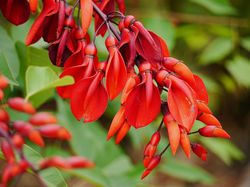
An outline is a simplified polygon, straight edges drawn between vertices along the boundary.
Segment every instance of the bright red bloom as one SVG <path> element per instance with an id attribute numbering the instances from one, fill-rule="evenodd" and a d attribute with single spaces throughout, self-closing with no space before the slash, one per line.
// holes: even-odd
<path id="1" fill-rule="evenodd" d="M 29 2 L 26 0 L 0 0 L 0 8 L 4 17 L 13 24 L 18 25 L 22 24 L 28 20 L 30 15 L 30 9 Z"/>
<path id="2" fill-rule="evenodd" d="M 29 114 L 34 114 L 36 111 L 34 107 L 33 107 L 31 103 L 30 103 L 24 99 L 20 97 L 15 97 L 17 98 L 12 98 L 8 100 L 8 106 L 13 109 L 15 110 Z"/>
<path id="3" fill-rule="evenodd" d="M 74 90 L 75 89 L 73 89 L 77 82 L 78 82 L 82 79 L 89 77 L 95 74 L 95 69 L 94 67 L 95 63 L 99 63 L 97 61 L 96 55 L 97 51 L 95 46 L 92 42 L 91 44 L 87 45 L 85 49 L 85 54 L 82 64 L 66 68 L 60 76 L 60 78 L 61 78 L 68 75 L 73 76 L 75 83 L 72 85 L 60 87 L 57 87 L 57 91 L 60 96 L 64 98 L 70 98 L 71 95 Z"/>
<path id="4" fill-rule="evenodd" d="M 108 94 L 110 99 L 112 100 L 121 92 L 124 87 L 126 83 L 127 77 L 127 72 L 126 68 L 125 63 L 117 47 L 118 42 L 116 38 L 110 35 L 106 40 L 106 46 L 109 52 L 109 56 L 107 64 L 106 77 L 106 85 Z"/>
<path id="5" fill-rule="evenodd" d="M 130 93 L 127 98 L 125 102 L 125 114 L 127 118 L 129 124 L 130 124 L 136 128 L 139 128 L 147 125 L 153 121 L 156 118 L 160 111 L 161 100 L 159 91 L 153 82 L 151 70 L 151 66 L 149 62 L 145 62 L 140 65 L 139 70 L 142 77 L 142 79 L 141 83 L 134 88 Z"/>
<path id="6" fill-rule="evenodd" d="M 190 158 L 190 154 L 191 148 L 190 142 L 186 129 L 181 126 L 179 126 L 180 130 L 180 143 L 187 157 Z"/>
<path id="7" fill-rule="evenodd" d="M 102 79 L 103 79 L 106 66 L 106 65 L 105 61 L 104 63 L 99 63 L 96 74 L 87 78 L 85 78 L 76 83 L 75 87 L 74 85 L 74 90 L 71 95 L 70 101 L 71 107 L 72 112 L 77 119 L 79 120 L 83 118 L 84 122 L 91 122 L 97 120 L 104 112 L 107 106 L 108 102 L 108 96 L 106 91 L 104 87 L 103 88 Z"/>
<path id="8" fill-rule="evenodd" d="M 30 123 L 35 126 L 41 126 L 47 124 L 53 124 L 57 123 L 57 120 L 55 116 L 50 113 L 46 112 L 40 112 L 38 113 L 37 113 L 32 116 L 31 117 L 29 120 Z"/>
<path id="9" fill-rule="evenodd" d="M 61 34 L 63 28 L 66 15 L 64 14 L 69 14 L 70 11 L 65 9 L 65 2 L 60 0 L 61 1 L 49 0 L 43 0 L 43 7 L 42 11 L 37 18 L 30 29 L 30 30 L 26 38 L 26 45 L 30 45 L 36 42 L 42 37 L 47 42 L 53 42 L 57 40 Z"/>

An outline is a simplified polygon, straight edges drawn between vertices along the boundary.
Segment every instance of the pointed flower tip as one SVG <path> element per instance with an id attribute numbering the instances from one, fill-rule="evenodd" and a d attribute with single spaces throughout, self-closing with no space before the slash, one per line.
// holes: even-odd
<path id="1" fill-rule="evenodd" d="M 142 180 L 150 174 L 151 170 L 146 169 L 141 176 L 141 180 Z"/>

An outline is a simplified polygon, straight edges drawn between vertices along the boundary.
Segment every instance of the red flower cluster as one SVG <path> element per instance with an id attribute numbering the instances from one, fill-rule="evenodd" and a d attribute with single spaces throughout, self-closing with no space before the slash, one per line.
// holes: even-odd
<path id="1" fill-rule="evenodd" d="M 57 124 L 57 118 L 53 115 L 49 113 L 45 112 L 36 112 L 35 108 L 28 102 L 22 98 L 18 97 L 8 99 L 6 104 L 0 105 L 0 136 L 1 140 L 0 144 L 3 155 L 7 163 L 2 172 L 1 181 L 0 186 L 7 187 L 8 182 L 15 177 L 22 174 L 28 170 L 32 170 L 39 178 L 39 171 L 40 171 L 49 167 L 56 167 L 62 169 L 80 168 L 84 168 L 93 167 L 94 165 L 92 162 L 82 157 L 75 156 L 67 158 L 56 157 L 46 158 L 39 163 L 33 163 L 28 160 L 25 155 L 23 150 L 23 146 L 27 139 L 39 146 L 43 147 L 45 145 L 44 138 L 47 138 L 59 140 L 69 140 L 71 136 L 67 129 Z M 13 110 L 29 114 L 31 115 L 28 121 L 12 121 L 6 109 L 8 107 Z M 4 89 L 8 86 L 8 82 L 6 78 L 2 75 L 0 75 L 0 93 L 3 93 L 3 89 Z M 0 101 L 3 101 L 4 97 L 0 97 Z"/>
<path id="2" fill-rule="evenodd" d="M 108 99 L 112 100 L 121 94 L 120 102 L 121 106 L 111 124 L 108 134 L 108 140 L 116 134 L 116 143 L 120 142 L 131 128 L 141 128 L 151 124 L 161 113 L 163 119 L 159 129 L 152 137 L 144 152 L 144 164 L 146 169 L 141 178 L 145 178 L 160 162 L 162 154 L 170 147 L 174 155 L 180 144 L 188 158 L 191 150 L 205 161 L 207 152 L 200 144 L 191 144 L 188 135 L 192 134 L 191 130 L 196 119 L 207 125 L 198 131 L 201 136 L 229 138 L 228 134 L 223 130 L 221 124 L 213 115 L 208 106 L 208 95 L 204 83 L 200 77 L 192 73 L 188 67 L 181 61 L 170 56 L 167 45 L 163 39 L 153 32 L 146 29 L 140 21 L 136 20 L 134 16 L 124 16 L 125 7 L 124 0 L 104 0 L 100 1 L 90 0 L 76 0 L 73 7 L 66 4 L 65 0 L 43 0 L 43 9 L 31 28 L 26 40 L 27 45 L 34 43 L 41 38 L 50 43 L 49 54 L 52 63 L 63 68 L 62 77 L 69 75 L 74 78 L 75 84 L 68 86 L 58 87 L 57 91 L 61 97 L 69 99 L 72 112 L 77 119 L 86 122 L 96 121 L 106 110 Z M 106 61 L 99 63 L 95 41 L 97 35 L 104 36 L 105 32 L 109 33 L 106 39 L 105 44 L 109 54 Z M 160 130 L 164 122 L 169 139 L 169 144 L 160 154 L 156 155 L 157 146 L 160 140 Z M 95 31 L 94 39 L 90 42 L 87 32 L 92 19 L 94 15 Z M 75 8 L 78 4 L 79 10 L 75 21 L 74 17 Z M 118 5 L 119 12 L 114 8 Z M 167 94 L 167 100 L 162 96 Z M 7 6 L 2 6 L 4 11 Z"/>

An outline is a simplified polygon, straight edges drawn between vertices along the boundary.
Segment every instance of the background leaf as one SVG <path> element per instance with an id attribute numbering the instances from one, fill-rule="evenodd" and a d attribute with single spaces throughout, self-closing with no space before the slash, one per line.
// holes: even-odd
<path id="1" fill-rule="evenodd" d="M 26 72 L 26 99 L 29 99 L 36 107 L 40 105 L 52 96 L 55 88 L 58 86 L 61 86 L 73 84 L 74 82 L 73 78 L 70 76 L 66 76 L 61 79 L 59 79 L 55 72 L 50 68 L 49 67 L 29 66 Z"/>

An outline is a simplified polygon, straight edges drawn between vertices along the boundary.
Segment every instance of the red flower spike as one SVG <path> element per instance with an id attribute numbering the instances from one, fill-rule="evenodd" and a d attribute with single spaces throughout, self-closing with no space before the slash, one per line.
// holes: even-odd
<path id="1" fill-rule="evenodd" d="M 9 107 L 15 110 L 29 114 L 34 114 L 36 111 L 34 107 L 27 101 L 24 99 L 20 97 L 17 97 L 9 99 L 7 103 L 8 103 Z"/>
<path id="2" fill-rule="evenodd" d="M 3 15 L 7 20 L 16 25 L 18 25 L 22 24 L 28 20 L 30 15 L 30 11 L 29 2 L 26 0 L 3 0 L 5 1 L 1 1 L 0 5 L 0 9 L 1 9 Z"/>
<path id="3" fill-rule="evenodd" d="M 146 169 L 143 173 L 141 177 L 141 179 L 143 179 L 148 175 L 149 175 L 154 168 L 157 167 L 160 162 L 161 158 L 161 155 L 157 155 L 153 157 L 150 161 Z"/>
<path id="4" fill-rule="evenodd" d="M 43 36 L 46 42 L 51 42 L 56 40 L 56 31 L 58 23 L 58 19 L 59 3 L 53 0 L 43 0 L 43 8 L 41 12 L 31 27 L 25 41 L 26 45 L 30 45 L 36 42 Z M 54 25 L 53 27 L 49 27 L 49 25 Z M 45 31 L 46 29 L 46 33 Z"/>
<path id="5" fill-rule="evenodd" d="M 10 163 L 12 164 L 7 164 L 5 168 L 3 170 L 1 178 L 1 184 L 4 186 L 2 187 L 6 187 L 8 183 L 15 175 L 16 174 L 18 174 L 20 170 L 20 169 L 16 163 Z"/>
<path id="6" fill-rule="evenodd" d="M 179 128 L 178 124 L 173 117 L 168 111 L 165 115 L 164 113 L 164 118 L 163 118 L 165 126 L 166 126 L 168 133 L 169 141 L 171 150 L 174 156 L 177 150 L 180 142 L 180 137 L 181 137 Z"/>
<path id="7" fill-rule="evenodd" d="M 158 89 L 154 84 L 152 80 L 152 75 L 150 71 L 150 64 L 147 62 L 144 63 L 139 66 L 140 72 L 141 76 L 142 74 L 143 79 L 141 83 L 132 90 L 128 96 L 126 101 L 125 104 L 125 114 L 127 118 L 129 124 L 130 124 L 136 128 L 139 128 L 147 125 L 153 121 L 156 118 L 160 111 L 160 107 L 161 103 L 160 94 Z"/>
<path id="8" fill-rule="evenodd" d="M 205 102 L 203 101 L 197 100 L 197 103 L 199 111 L 204 112 L 202 113 L 212 114 L 212 112 Z"/>
<path id="9" fill-rule="evenodd" d="M 13 150 L 10 144 L 5 140 L 3 140 L 1 144 L 1 150 L 5 159 L 6 159 L 8 163 L 14 163 L 15 161 L 15 155 Z"/>
<path id="10" fill-rule="evenodd" d="M 92 0 L 80 0 L 81 9 L 82 17 L 82 27 L 84 37 L 85 35 L 86 34 L 89 27 L 91 23 L 92 18 L 93 10 Z"/>
<path id="11" fill-rule="evenodd" d="M 122 56 L 117 47 L 118 42 L 116 38 L 113 36 L 109 35 L 106 40 L 105 43 L 107 48 L 109 52 L 109 56 L 107 64 L 106 77 L 106 85 L 108 94 L 110 99 L 112 100 L 117 97 L 117 95 L 121 92 L 124 87 L 126 83 L 127 77 L 127 72 L 126 68 L 125 63 Z"/>
<path id="12" fill-rule="evenodd" d="M 140 79 L 138 75 L 135 74 L 135 72 L 131 72 L 128 74 L 128 78 L 127 80 L 124 88 L 122 92 L 121 99 L 121 104 L 124 104 L 126 101 L 128 96 L 133 89 L 140 83 Z"/>
<path id="13" fill-rule="evenodd" d="M 180 128 L 180 143 L 188 159 L 189 157 L 190 159 L 190 153 L 191 149 L 190 142 L 188 135 L 186 131 L 183 127 L 179 126 Z"/>
<path id="14" fill-rule="evenodd" d="M 183 63 L 177 59 L 176 59 L 172 57 L 165 57 L 163 62 L 163 66 L 169 70 L 174 72 L 179 75 L 181 79 L 185 81 L 191 86 L 195 84 L 195 80 L 193 74 L 189 68 Z"/>
<path id="15" fill-rule="evenodd" d="M 191 146 L 193 152 L 204 161 L 206 161 L 207 156 L 207 152 L 206 149 L 199 144 L 195 143 L 192 143 Z"/>
<path id="16" fill-rule="evenodd" d="M 95 46 L 92 42 L 91 44 L 87 45 L 85 49 L 85 55 L 82 64 L 80 65 L 75 66 L 66 68 L 60 76 L 60 78 L 69 75 L 74 77 L 75 83 L 72 85 L 60 87 L 57 87 L 57 91 L 60 96 L 64 98 L 70 98 L 71 94 L 74 90 L 74 85 L 75 87 L 76 83 L 83 79 L 94 75 L 95 71 L 94 70 L 94 62 L 97 51 Z"/>
<path id="17" fill-rule="evenodd" d="M 41 135 L 45 137 L 52 138 L 60 139 L 65 140 L 69 140 L 71 137 L 71 135 L 65 128 L 58 125 L 46 125 L 39 127 L 39 129 L 38 129 Z"/>
<path id="18" fill-rule="evenodd" d="M 90 161 L 85 158 L 78 156 L 74 156 L 66 159 L 66 163 L 68 163 L 69 164 L 71 168 L 91 168 L 95 166 L 95 164 L 94 163 Z"/>
<path id="19" fill-rule="evenodd" d="M 4 93 L 0 88 L 0 101 L 2 101 L 4 97 Z"/>
<path id="20" fill-rule="evenodd" d="M 38 0 L 29 0 L 30 9 L 32 13 L 35 13 L 37 10 L 38 4 Z"/>
<path id="21" fill-rule="evenodd" d="M 35 126 L 42 126 L 48 124 L 53 124 L 57 123 L 57 118 L 53 115 L 51 113 L 45 112 L 39 112 L 37 113 L 30 117 L 32 118 L 29 119 L 29 123 L 30 123 Z"/>
<path id="22" fill-rule="evenodd" d="M 108 140 L 118 132 L 118 131 L 124 123 L 125 119 L 125 110 L 124 106 L 121 106 L 119 110 L 114 117 L 111 124 L 108 132 L 107 139 Z"/>
<path id="23" fill-rule="evenodd" d="M 63 158 L 58 156 L 54 156 L 54 157 L 47 158 L 41 161 L 39 165 L 40 170 L 41 169 L 45 169 L 50 167 L 54 167 L 62 169 L 68 169 L 70 168 L 70 164 L 65 161 L 67 160 Z"/>
<path id="24" fill-rule="evenodd" d="M 28 136 L 29 140 L 36 144 L 37 145 L 41 147 L 44 147 L 45 144 L 42 138 L 40 133 L 38 132 L 40 131 L 32 130 L 28 133 Z"/>
<path id="25" fill-rule="evenodd" d="M 126 119 L 123 124 L 119 130 L 116 136 L 115 143 L 118 144 L 121 142 L 121 141 L 126 135 L 130 129 L 131 127 L 127 121 Z"/>
<path id="26" fill-rule="evenodd" d="M 216 117 L 211 114 L 204 113 L 202 114 L 198 117 L 198 120 L 206 124 L 207 125 L 215 126 L 220 127 L 222 127 L 220 123 Z"/>
<path id="27" fill-rule="evenodd" d="M 21 138 L 23 137 L 18 134 L 14 134 L 16 135 L 13 135 L 12 139 L 11 137 L 13 145 L 17 148 L 20 149 L 22 149 L 24 142 L 23 138 Z"/>
<path id="28" fill-rule="evenodd" d="M 0 74 L 0 89 L 4 89 L 9 85 L 9 81 L 7 79 L 4 75 Z"/>
<path id="29" fill-rule="evenodd" d="M 230 138 L 230 136 L 226 131 L 219 127 L 215 126 L 206 126 L 200 129 L 199 130 L 200 135 L 207 137 L 213 137 L 226 138 L 226 139 Z"/>
<path id="30" fill-rule="evenodd" d="M 0 121 L 0 129 L 7 133 L 9 129 L 8 125 L 5 123 Z"/>
<path id="31" fill-rule="evenodd" d="M 108 102 L 108 96 L 106 91 L 102 84 L 102 81 L 104 74 L 106 63 L 99 63 L 99 67 L 97 69 L 97 73 L 91 77 L 85 78 L 78 82 L 77 83 L 74 87 L 74 91 L 71 96 L 71 102 L 70 100 L 71 108 L 72 112 L 77 119 L 79 120 L 83 118 L 85 123 L 86 122 L 91 122 L 97 120 L 104 112 L 107 106 Z"/>
<path id="32" fill-rule="evenodd" d="M 9 114 L 3 109 L 0 108 L 0 122 L 8 123 L 10 120 Z"/>

